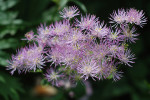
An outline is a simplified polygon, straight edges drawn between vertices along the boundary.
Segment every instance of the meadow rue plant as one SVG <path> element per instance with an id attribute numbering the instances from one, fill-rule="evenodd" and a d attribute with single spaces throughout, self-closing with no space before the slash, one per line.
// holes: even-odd
<path id="1" fill-rule="evenodd" d="M 62 86 L 62 82 L 68 82 L 68 80 L 73 83 L 75 83 L 79 80 L 86 80 L 91 77 L 93 80 L 110 79 L 110 77 L 114 79 L 114 81 L 120 80 L 123 72 L 119 71 L 118 67 L 122 64 L 129 65 L 127 66 L 132 67 L 131 63 L 134 63 L 135 55 L 131 53 L 131 49 L 129 49 L 128 44 L 134 43 L 137 38 L 138 34 L 136 28 L 138 26 L 143 27 L 144 24 L 146 24 L 147 18 L 145 18 L 143 11 L 139 11 L 133 8 L 127 9 L 118 9 L 118 11 L 114 11 L 110 16 L 110 25 L 106 24 L 104 21 L 100 21 L 99 18 L 94 15 L 86 14 L 85 16 L 80 14 L 80 10 L 75 6 L 70 7 L 66 7 L 59 13 L 63 19 L 62 21 L 55 22 L 52 24 L 47 26 L 42 24 L 37 30 L 37 35 L 32 31 L 25 34 L 25 40 L 31 43 L 30 45 L 25 47 L 18 50 L 16 55 L 12 55 L 12 59 L 8 61 L 9 63 L 6 69 L 10 69 L 12 75 L 16 70 L 20 73 L 32 71 L 36 72 L 39 69 L 46 69 L 46 72 L 43 71 L 43 74 L 48 81 L 52 84 L 58 86 Z M 81 20 L 74 17 L 81 15 Z"/>

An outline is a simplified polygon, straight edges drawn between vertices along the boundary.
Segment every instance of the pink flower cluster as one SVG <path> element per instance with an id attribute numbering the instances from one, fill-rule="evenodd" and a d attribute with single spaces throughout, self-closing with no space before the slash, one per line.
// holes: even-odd
<path id="1" fill-rule="evenodd" d="M 147 18 L 145 18 L 143 11 L 144 10 L 139 11 L 133 8 L 131 8 L 126 10 L 124 9 L 118 9 L 118 13 L 117 11 L 112 12 L 114 13 L 110 15 L 112 17 L 108 18 L 111 20 L 110 23 L 123 24 L 130 24 L 128 23 L 133 24 L 135 24 L 141 26 L 142 27 L 145 23 L 146 25 Z"/>
<path id="2" fill-rule="evenodd" d="M 133 63 L 135 58 L 128 46 L 129 43 L 135 43 L 138 35 L 136 30 L 135 25 L 143 26 L 147 20 L 144 16 L 143 10 L 142 12 L 132 8 L 127 10 L 123 9 L 119 9 L 118 12 L 115 11 L 111 14 L 110 23 L 117 23 L 116 27 L 109 26 L 99 20 L 99 18 L 94 15 L 86 14 L 85 16 L 81 15 L 81 19 L 74 18 L 75 16 L 80 15 L 77 7 L 73 6 L 73 7 L 64 8 L 61 13 L 60 11 L 61 17 L 65 18 L 62 21 L 56 22 L 48 26 L 42 24 L 37 30 L 37 34 L 34 34 L 32 30 L 26 34 L 26 40 L 34 42 L 34 44 L 27 47 L 21 49 L 17 54 L 12 56 L 12 60 L 9 61 L 9 66 L 6 67 L 11 70 L 12 75 L 16 69 L 19 73 L 33 70 L 34 71 L 43 68 L 47 69 L 47 72 L 43 75 L 53 84 L 59 86 L 62 81 L 68 79 L 74 82 L 83 79 L 87 80 L 90 76 L 94 80 L 109 79 L 107 78 L 112 77 L 115 81 L 120 79 L 122 76 L 122 71 L 118 71 L 118 65 L 123 64 L 127 65 L 131 67 L 131 63 Z"/>

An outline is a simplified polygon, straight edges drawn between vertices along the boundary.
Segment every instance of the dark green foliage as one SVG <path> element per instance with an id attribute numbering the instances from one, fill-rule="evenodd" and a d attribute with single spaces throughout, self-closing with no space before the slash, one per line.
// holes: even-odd
<path id="1" fill-rule="evenodd" d="M 15 54 L 16 49 L 24 46 L 27 42 L 21 40 L 24 36 L 25 33 L 31 30 L 35 30 L 41 24 L 45 23 L 48 25 L 53 22 L 61 19 L 58 12 L 62 9 L 67 5 L 75 5 L 79 7 L 82 12 L 94 14 L 99 17 L 101 21 L 105 21 L 108 22 L 108 18 L 110 13 L 119 8 L 128 8 L 132 7 L 141 10 L 143 10 L 148 18 L 148 24 L 144 26 L 144 28 L 140 30 L 140 28 L 138 29 L 140 34 L 139 39 L 136 44 L 129 46 L 135 54 L 136 56 L 135 64 L 132 64 L 132 68 L 125 66 L 121 66 L 120 70 L 123 70 L 123 78 L 117 82 L 113 82 L 112 79 L 108 80 L 95 81 L 91 80 L 90 81 L 93 89 L 93 93 L 89 100 L 150 100 L 150 72 L 149 74 L 150 66 L 150 38 L 150 31 L 149 29 L 150 25 L 149 21 L 150 15 L 150 1 L 148 0 L 89 0 L 0 0 L 0 100 L 71 100 L 68 96 L 69 91 L 73 91 L 75 93 L 75 97 L 72 100 L 76 100 L 82 97 L 85 93 L 85 87 L 82 83 L 78 84 L 76 88 L 70 90 L 66 90 L 58 88 L 58 92 L 55 96 L 51 97 L 31 97 L 30 92 L 32 90 L 36 83 L 35 81 L 37 77 L 42 77 L 41 74 L 37 73 L 34 74 L 28 73 L 25 75 L 18 75 L 16 72 L 14 76 L 10 76 L 8 71 L 5 70 L 4 66 L 8 65 L 7 64 L 6 60 L 9 59 L 12 53 Z"/>
<path id="2" fill-rule="evenodd" d="M 0 65 L 6 66 L 7 64 L 6 59 L 11 58 L 9 57 L 10 55 L 5 51 L 8 49 L 16 48 L 19 44 L 18 45 L 18 40 L 12 37 L 13 36 L 15 35 L 17 31 L 21 28 L 20 25 L 22 24 L 22 20 L 17 18 L 18 14 L 18 11 L 8 10 L 11 8 L 15 6 L 18 2 L 18 0 L 10 0 L 4 1 L 6 0 L 0 0 Z M 7 37 L 7 35 L 10 37 L 6 38 L 4 37 Z"/>
<path id="3" fill-rule="evenodd" d="M 1 96 L 6 100 L 20 100 L 20 98 L 18 92 L 24 92 L 22 87 L 18 79 L 7 74 L 1 71 L 0 72 L 0 98 Z M 0 100 L 2 100 L 1 98 Z"/>

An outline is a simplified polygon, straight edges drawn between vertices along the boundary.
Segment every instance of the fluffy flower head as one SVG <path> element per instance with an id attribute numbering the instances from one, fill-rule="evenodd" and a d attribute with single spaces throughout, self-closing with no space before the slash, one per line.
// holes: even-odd
<path id="1" fill-rule="evenodd" d="M 70 6 L 72 7 L 67 7 L 63 9 L 60 13 L 62 18 L 66 18 L 64 19 L 69 18 L 70 19 L 78 15 L 79 15 L 79 11 L 77 7 L 75 6 Z"/>

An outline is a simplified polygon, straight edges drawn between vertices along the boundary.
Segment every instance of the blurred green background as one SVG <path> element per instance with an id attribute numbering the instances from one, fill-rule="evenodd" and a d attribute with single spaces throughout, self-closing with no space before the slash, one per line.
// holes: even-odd
<path id="1" fill-rule="evenodd" d="M 132 7 L 140 10 L 144 10 L 145 16 L 149 19 L 150 17 L 150 0 L 91 0 L 0 0 L 0 100 L 84 100 L 80 99 L 86 94 L 86 86 L 82 82 L 78 84 L 76 88 L 68 89 L 45 87 L 51 91 L 45 93 L 43 88 L 38 87 L 41 82 L 41 78 L 43 77 L 41 73 L 33 73 L 19 74 L 15 73 L 12 77 L 5 67 L 7 64 L 6 59 L 10 59 L 12 53 L 16 53 L 16 49 L 24 46 L 28 43 L 20 39 L 24 38 L 24 34 L 31 30 L 36 30 L 39 25 L 45 23 L 48 25 L 53 22 L 60 19 L 58 11 L 62 10 L 66 6 L 75 5 L 79 7 L 82 13 L 89 13 L 94 14 L 102 20 L 106 21 L 106 23 L 109 21 L 108 18 L 111 13 L 119 8 L 128 8 Z M 150 100 L 150 48 L 150 25 L 149 21 L 143 28 L 144 29 L 138 28 L 140 34 L 139 39 L 136 43 L 130 46 L 130 47 L 136 56 L 135 64 L 131 64 L 133 65 L 132 69 L 126 66 L 122 66 L 123 78 L 117 82 L 113 82 L 113 80 L 105 80 L 97 81 L 89 80 L 90 84 L 90 89 L 92 89 L 92 93 L 88 99 L 91 100 Z M 54 90 L 58 90 L 56 94 Z"/>

